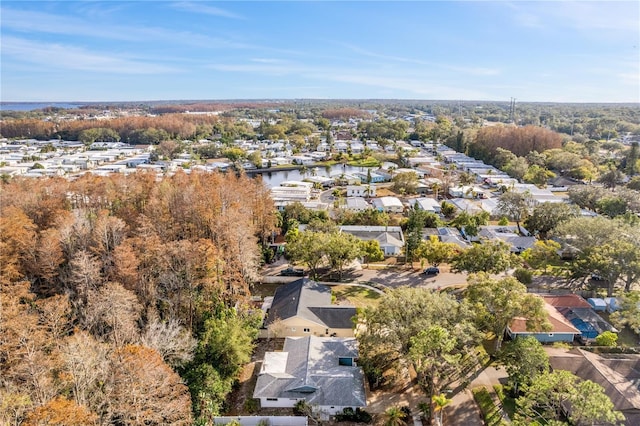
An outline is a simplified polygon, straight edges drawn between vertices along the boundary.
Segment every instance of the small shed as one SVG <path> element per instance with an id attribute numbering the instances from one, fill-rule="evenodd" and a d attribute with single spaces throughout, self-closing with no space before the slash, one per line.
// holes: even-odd
<path id="1" fill-rule="evenodd" d="M 620 309 L 620 306 L 618 301 L 617 298 L 613 297 L 605 297 L 604 300 L 607 306 L 606 311 L 610 313 L 614 312 Z"/>
<path id="2" fill-rule="evenodd" d="M 600 298 L 588 298 L 587 301 L 591 306 L 593 310 L 598 311 L 606 311 L 607 305 L 607 304 L 604 299 Z"/>

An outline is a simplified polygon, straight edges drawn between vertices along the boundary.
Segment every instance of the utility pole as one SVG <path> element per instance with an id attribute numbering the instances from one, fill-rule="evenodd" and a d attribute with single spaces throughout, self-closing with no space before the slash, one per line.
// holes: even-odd
<path id="1" fill-rule="evenodd" d="M 509 116 L 509 122 L 514 123 L 515 123 L 515 114 L 516 98 L 511 97 L 510 99 Z"/>

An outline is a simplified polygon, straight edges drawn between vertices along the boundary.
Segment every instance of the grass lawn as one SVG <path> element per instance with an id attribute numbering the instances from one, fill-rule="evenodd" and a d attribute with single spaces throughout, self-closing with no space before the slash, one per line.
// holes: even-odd
<path id="1" fill-rule="evenodd" d="M 373 307 L 377 306 L 381 297 L 380 294 L 367 288 L 358 286 L 336 285 L 338 286 L 332 286 L 332 293 L 338 302 L 346 300 L 347 301 L 358 308 Z"/>
<path id="2" fill-rule="evenodd" d="M 504 409 L 508 416 L 513 419 L 516 409 L 516 403 L 515 399 L 510 396 L 508 390 L 504 386 L 500 385 L 494 385 L 494 389 L 499 398 L 502 403 Z"/>
<path id="3" fill-rule="evenodd" d="M 634 347 L 638 346 L 639 336 L 632 331 L 628 327 L 623 327 L 618 334 L 618 338 L 617 345 L 620 346 L 630 347 Z M 606 321 L 610 323 L 610 314 L 607 312 L 598 312 L 599 315 Z"/>
<path id="4" fill-rule="evenodd" d="M 481 410 L 486 426 L 501 426 L 509 424 L 503 419 L 499 409 L 495 404 L 490 394 L 485 387 L 480 387 L 472 390 L 474 398 Z"/>
<path id="5" fill-rule="evenodd" d="M 347 162 L 348 165 L 358 167 L 378 167 L 380 166 L 380 162 L 376 159 L 372 157 L 368 157 L 364 159 L 354 160 L 352 160 Z"/>

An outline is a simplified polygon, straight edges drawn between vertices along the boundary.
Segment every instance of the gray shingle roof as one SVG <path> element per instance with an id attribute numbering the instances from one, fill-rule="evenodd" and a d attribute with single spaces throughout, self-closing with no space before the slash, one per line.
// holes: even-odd
<path id="1" fill-rule="evenodd" d="M 353 328 L 351 318 L 356 315 L 355 307 L 331 305 L 331 291 L 329 287 L 305 278 L 303 278 L 277 288 L 265 325 L 267 326 L 277 320 L 283 320 L 297 316 L 329 328 Z"/>
<path id="2" fill-rule="evenodd" d="M 286 338 L 283 350 L 286 354 L 286 362 L 282 362 L 282 354 L 278 363 L 268 363 L 271 353 L 265 354 L 265 362 L 256 383 L 254 398 L 304 398 L 310 405 L 363 407 L 367 404 L 362 370 L 356 366 L 339 365 L 338 358 L 356 358 L 358 354 L 357 349 L 357 342 L 355 338 L 325 338 L 308 336 L 296 338 Z"/>

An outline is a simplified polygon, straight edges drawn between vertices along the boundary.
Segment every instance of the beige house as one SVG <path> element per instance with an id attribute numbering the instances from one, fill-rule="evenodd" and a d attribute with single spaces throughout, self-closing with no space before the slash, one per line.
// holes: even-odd
<path id="1" fill-rule="evenodd" d="M 267 306 L 267 314 L 260 337 L 285 337 L 308 336 L 337 337 L 354 337 L 354 325 L 352 319 L 356 314 L 356 309 L 352 306 L 339 306 L 331 304 L 331 288 L 308 279 L 303 278 L 277 288 L 271 306 Z"/>

